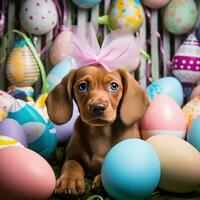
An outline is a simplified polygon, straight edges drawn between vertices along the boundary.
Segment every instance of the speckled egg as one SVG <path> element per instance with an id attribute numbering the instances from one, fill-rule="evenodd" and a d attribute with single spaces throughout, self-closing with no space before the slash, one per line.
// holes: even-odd
<path id="1" fill-rule="evenodd" d="M 139 0 L 113 0 L 111 4 L 110 10 L 109 13 L 109 23 L 112 29 L 121 28 L 126 29 L 130 31 L 134 32 L 138 30 L 142 24 L 144 19 L 144 14 L 142 6 Z"/>
<path id="2" fill-rule="evenodd" d="M 195 3 L 194 0 L 171 0 L 164 11 L 164 24 L 166 29 L 170 32 L 174 34 L 184 34 L 190 31 L 194 27 L 197 17 L 197 8 Z"/>
<path id="3" fill-rule="evenodd" d="M 58 20 L 58 16 L 56 8 L 52 0 L 25 0 L 22 4 L 20 11 L 20 21 L 23 28 L 29 33 L 40 35 L 45 34 L 52 30 L 56 25 Z"/>

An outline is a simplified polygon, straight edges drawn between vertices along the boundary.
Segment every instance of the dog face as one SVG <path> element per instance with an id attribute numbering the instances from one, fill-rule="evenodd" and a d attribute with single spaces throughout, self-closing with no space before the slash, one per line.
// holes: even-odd
<path id="1" fill-rule="evenodd" d="M 148 102 L 145 92 L 131 76 L 129 73 L 123 70 L 118 70 L 114 72 L 109 72 L 100 66 L 88 66 L 70 72 L 62 81 L 62 82 L 53 89 L 48 96 L 46 103 L 49 116 L 52 121 L 58 124 L 66 123 L 71 117 L 73 108 L 72 99 L 74 98 L 79 108 L 81 119 L 87 124 L 95 126 L 103 126 L 112 123 L 116 119 L 118 112 L 123 123 L 128 126 L 134 123 L 140 119 L 146 109 Z"/>

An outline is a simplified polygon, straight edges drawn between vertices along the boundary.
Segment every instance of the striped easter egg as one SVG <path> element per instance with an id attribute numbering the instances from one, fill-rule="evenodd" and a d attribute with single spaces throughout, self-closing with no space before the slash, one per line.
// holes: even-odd
<path id="1" fill-rule="evenodd" d="M 12 138 L 2 135 L 0 135 L 0 149 L 11 146 L 15 146 L 24 147 L 23 145 L 16 140 Z"/>
<path id="2" fill-rule="evenodd" d="M 19 40 L 15 45 L 8 58 L 6 66 L 6 71 L 7 77 L 10 83 L 14 85 L 21 86 L 30 86 L 34 84 L 38 79 L 40 74 L 39 68 L 35 58 L 32 53 L 30 49 L 27 45 L 25 40 Z"/>

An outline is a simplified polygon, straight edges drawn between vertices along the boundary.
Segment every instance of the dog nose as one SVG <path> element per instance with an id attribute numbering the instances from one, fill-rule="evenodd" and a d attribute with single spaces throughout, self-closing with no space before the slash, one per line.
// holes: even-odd
<path id="1" fill-rule="evenodd" d="M 106 107 L 104 104 L 100 103 L 96 104 L 94 104 L 90 105 L 90 110 L 93 114 L 98 115 L 104 114 L 102 113 L 105 111 Z"/>

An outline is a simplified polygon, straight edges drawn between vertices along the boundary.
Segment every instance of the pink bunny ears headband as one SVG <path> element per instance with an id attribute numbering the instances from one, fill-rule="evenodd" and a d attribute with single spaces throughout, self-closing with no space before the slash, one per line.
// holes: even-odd
<path id="1" fill-rule="evenodd" d="M 139 37 L 135 37 L 130 33 L 128 33 L 121 29 L 116 30 L 110 33 L 105 37 L 101 49 L 99 44 L 94 30 L 92 25 L 88 24 L 85 32 L 79 27 L 73 26 L 71 29 L 72 34 L 71 39 L 69 43 L 69 50 L 68 54 L 76 60 L 77 67 L 81 67 L 91 65 L 102 65 L 106 70 L 110 71 L 114 71 L 120 68 L 123 68 L 129 71 L 134 71 L 138 66 L 140 62 L 140 55 L 141 45 Z"/>

